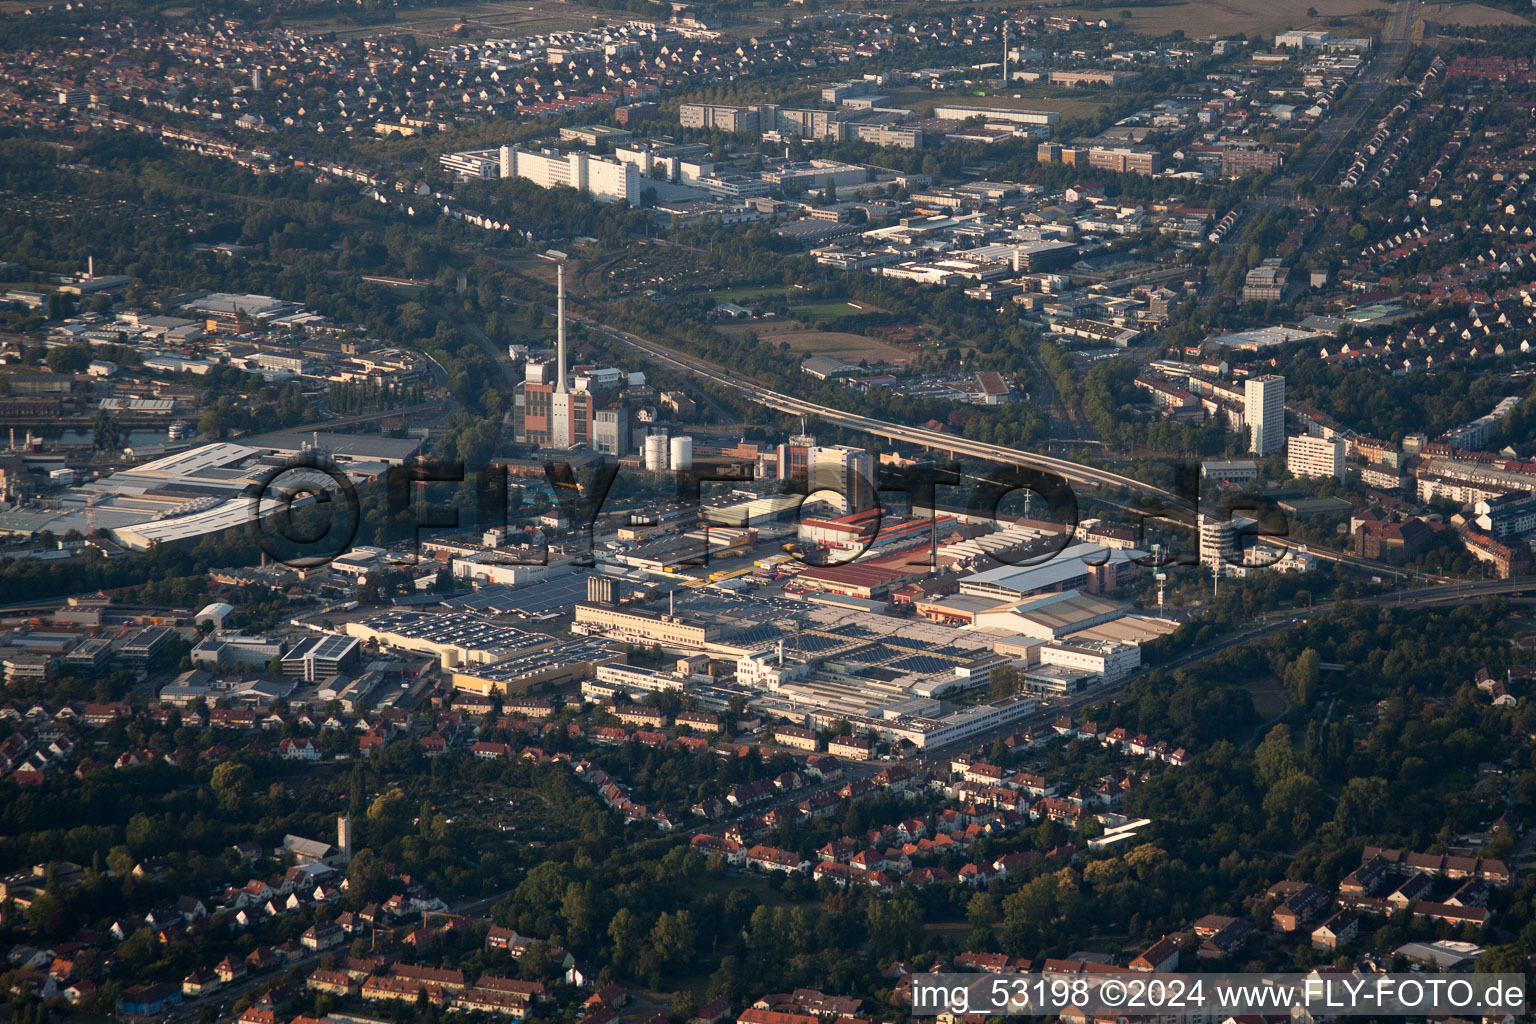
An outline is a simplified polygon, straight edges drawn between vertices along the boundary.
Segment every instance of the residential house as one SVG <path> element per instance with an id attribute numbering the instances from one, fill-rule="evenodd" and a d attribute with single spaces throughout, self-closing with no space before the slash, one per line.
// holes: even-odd
<path id="1" fill-rule="evenodd" d="M 1129 967 L 1133 970 L 1147 972 L 1164 972 L 1177 970 L 1180 956 L 1179 934 L 1164 936 L 1129 962 Z"/>
<path id="2" fill-rule="evenodd" d="M 1358 918 L 1352 910 L 1344 909 L 1335 913 L 1311 932 L 1311 942 L 1314 949 L 1325 950 L 1336 950 L 1349 944 L 1358 936 L 1359 928 Z"/>
<path id="3" fill-rule="evenodd" d="M 1273 921 L 1276 931 L 1291 932 L 1308 925 L 1319 916 L 1328 904 L 1328 892 L 1318 886 L 1306 883 L 1282 883 L 1271 888 L 1270 894 L 1283 896 L 1282 901 L 1274 908 Z"/>

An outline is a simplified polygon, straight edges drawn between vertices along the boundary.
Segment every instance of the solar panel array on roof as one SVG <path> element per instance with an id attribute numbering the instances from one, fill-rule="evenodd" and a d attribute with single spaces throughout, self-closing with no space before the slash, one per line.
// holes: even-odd
<path id="1" fill-rule="evenodd" d="M 464 610 L 502 612 L 507 605 L 507 598 L 515 592 L 511 588 L 501 585 L 490 585 L 470 593 L 443 599 L 440 603 L 445 607 Z"/>
<path id="2" fill-rule="evenodd" d="M 853 664 L 864 664 L 871 665 L 883 663 L 904 653 L 881 643 L 877 643 L 842 656 L 840 660 Z"/>
<path id="3" fill-rule="evenodd" d="M 352 648 L 357 646 L 358 642 L 355 638 L 344 636 L 326 636 L 310 652 L 313 657 L 320 659 L 335 659 L 343 656 Z"/>
<path id="4" fill-rule="evenodd" d="M 568 608 L 577 601 L 585 599 L 588 576 L 584 575 L 571 575 L 557 579 L 542 581 L 528 586 L 513 588 L 502 585 L 487 586 L 468 594 L 447 599 L 442 602 L 446 607 L 495 614 L 541 615 Z"/>
<path id="5" fill-rule="evenodd" d="M 824 652 L 841 648 L 847 645 L 844 639 L 821 635 L 817 633 L 803 633 L 794 639 L 800 651 L 811 654 Z"/>
<path id="6" fill-rule="evenodd" d="M 469 649 L 500 650 L 508 653 L 548 644 L 552 638 L 507 626 L 495 624 L 472 618 L 411 612 L 384 612 L 360 621 L 362 625 L 382 633 L 389 633 L 402 638 L 421 640 L 440 645 L 452 645 Z"/>
<path id="7" fill-rule="evenodd" d="M 168 639 L 171 632 L 170 628 L 160 627 L 144 627 L 137 632 L 129 635 L 120 648 L 125 652 L 134 652 L 150 648 L 154 645 Z"/>
<path id="8" fill-rule="evenodd" d="M 611 659 L 615 654 L 612 643 L 601 638 L 585 638 L 566 642 L 553 648 L 519 654 L 494 664 L 465 670 L 474 677 L 507 684 L 515 684 L 525 677 L 544 672 L 549 669 Z"/>
<path id="9" fill-rule="evenodd" d="M 888 663 L 886 667 L 900 672 L 927 674 L 940 672 L 953 668 L 956 663 L 953 659 L 942 658 L 929 655 L 914 655 Z"/>
<path id="10" fill-rule="evenodd" d="M 929 651 L 934 650 L 935 646 L 929 638 L 908 636 L 900 632 L 895 632 L 882 637 L 883 643 L 905 650 L 911 650 L 915 649 Z"/>
<path id="11" fill-rule="evenodd" d="M 731 640 L 735 646 L 766 645 L 774 643 L 782 639 L 788 644 L 794 634 L 774 624 L 765 624 L 748 628 L 732 635 Z"/>

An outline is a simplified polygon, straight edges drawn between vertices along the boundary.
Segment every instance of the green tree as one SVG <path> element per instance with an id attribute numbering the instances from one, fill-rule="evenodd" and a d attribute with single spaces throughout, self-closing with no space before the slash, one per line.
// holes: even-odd
<path id="1" fill-rule="evenodd" d="M 252 769 L 247 765 L 237 762 L 227 761 L 218 765 L 214 770 L 211 781 L 211 786 L 223 810 L 231 812 L 239 808 L 244 799 L 253 777 Z"/>
<path id="2" fill-rule="evenodd" d="M 646 932 L 641 922 L 628 908 L 620 908 L 611 919 L 608 930 L 609 937 L 613 944 L 613 959 L 615 968 L 628 975 L 642 951 L 646 936 Z"/>
<path id="3" fill-rule="evenodd" d="M 984 928 L 995 924 L 998 919 L 998 908 L 992 896 L 984 892 L 977 892 L 967 903 L 967 920 L 974 928 Z"/>
<path id="4" fill-rule="evenodd" d="M 69 345 L 51 348 L 46 357 L 47 364 L 53 372 L 64 374 L 75 374 L 83 372 L 91 362 L 91 350 L 85 345 Z"/>
<path id="5" fill-rule="evenodd" d="M 1259 781 L 1267 787 L 1271 787 L 1288 776 L 1297 772 L 1298 768 L 1289 729 L 1284 723 L 1274 725 L 1255 753 L 1255 773 Z"/>
<path id="6" fill-rule="evenodd" d="M 651 951 L 662 971 L 675 972 L 685 969 L 693 956 L 696 939 L 696 932 L 689 910 L 681 909 L 673 913 L 661 913 L 650 935 Z"/>
<path id="7" fill-rule="evenodd" d="M 107 409 L 100 409 L 93 420 L 93 445 L 96 449 L 106 451 L 115 451 L 118 446 L 119 431 L 116 418 Z"/>
<path id="8" fill-rule="evenodd" d="M 408 810 L 405 794 L 399 787 L 391 787 L 371 803 L 368 812 L 369 822 L 377 822 L 397 826 L 403 823 Z"/>
<path id="9" fill-rule="evenodd" d="M 1350 779 L 1342 791 L 1332 820 L 1335 827 L 1343 836 L 1348 837 L 1373 830 L 1380 815 L 1387 805 L 1388 791 L 1386 780 L 1376 777 Z"/>
<path id="10" fill-rule="evenodd" d="M 1315 700 L 1320 678 L 1320 656 L 1316 650 L 1310 647 L 1303 650 L 1287 668 L 1285 674 L 1285 681 L 1293 700 L 1302 707 L 1310 706 Z"/>
<path id="11" fill-rule="evenodd" d="M 1016 667 L 1010 664 L 996 667 L 991 670 L 989 677 L 992 698 L 997 699 L 1012 695 L 1020 691 L 1023 681 L 1023 676 Z"/>
<path id="12" fill-rule="evenodd" d="M 359 905 L 377 898 L 384 889 L 387 879 L 383 865 L 373 851 L 365 848 L 356 852 L 347 867 L 348 897 Z"/>

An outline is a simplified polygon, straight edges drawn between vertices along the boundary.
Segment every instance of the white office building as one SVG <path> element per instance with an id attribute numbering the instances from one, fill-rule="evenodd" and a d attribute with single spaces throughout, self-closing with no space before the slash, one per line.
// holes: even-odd
<path id="1" fill-rule="evenodd" d="M 638 200 L 644 180 L 636 164 L 597 157 L 583 151 L 573 151 L 565 155 L 552 150 L 536 152 L 525 151 L 513 146 L 502 146 L 499 151 L 500 175 L 503 179 L 523 178 L 545 188 L 568 186 L 599 200 L 618 201 Z"/>
<path id="2" fill-rule="evenodd" d="M 1244 421 L 1250 432 L 1249 451 L 1261 457 L 1283 451 L 1285 446 L 1284 376 L 1266 375 L 1248 379 L 1245 383 Z"/>
<path id="3" fill-rule="evenodd" d="M 496 179 L 500 166 L 497 150 L 484 150 L 441 154 L 439 158 L 440 163 L 444 169 L 454 174 L 471 179 Z"/>

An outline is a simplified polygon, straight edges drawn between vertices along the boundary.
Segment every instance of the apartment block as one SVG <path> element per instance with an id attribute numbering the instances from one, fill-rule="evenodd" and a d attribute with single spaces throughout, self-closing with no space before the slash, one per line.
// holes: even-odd
<path id="1" fill-rule="evenodd" d="M 1313 478 L 1332 478 L 1342 482 L 1346 479 L 1345 444 L 1343 437 L 1328 439 L 1310 436 L 1293 436 L 1286 439 L 1286 468 L 1293 476 Z"/>

